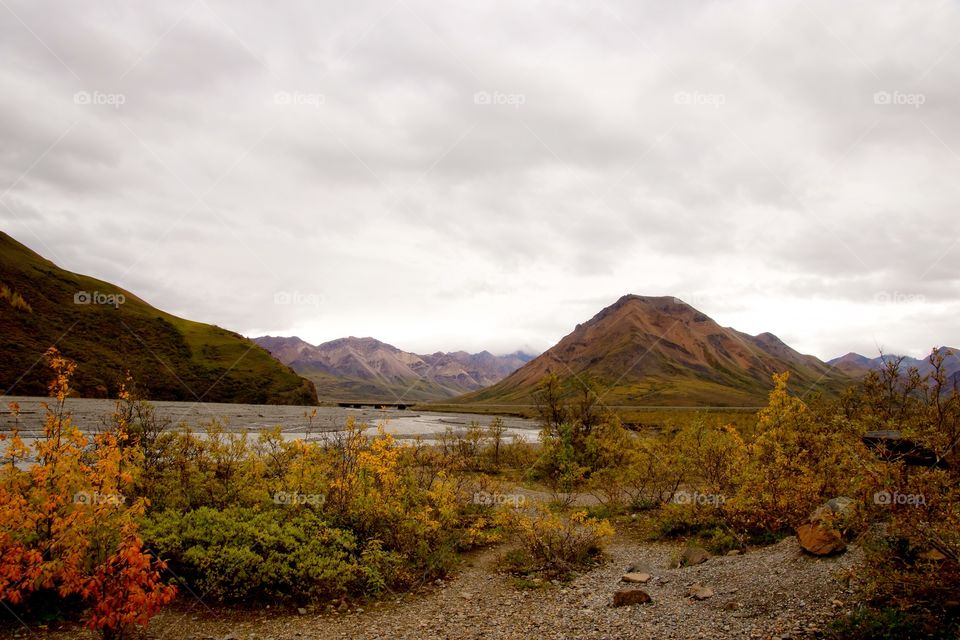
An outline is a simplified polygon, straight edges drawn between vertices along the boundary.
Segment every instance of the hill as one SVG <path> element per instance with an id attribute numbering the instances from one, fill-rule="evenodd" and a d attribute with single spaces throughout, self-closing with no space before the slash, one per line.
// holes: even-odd
<path id="1" fill-rule="evenodd" d="M 626 295 L 577 328 L 553 347 L 495 385 L 457 398 L 454 402 L 460 404 L 530 404 L 531 394 L 540 380 L 550 372 L 559 375 L 571 390 L 577 388 L 577 379 L 589 378 L 601 391 L 603 401 L 609 405 L 653 406 L 758 406 L 764 404 L 772 383 L 771 374 L 788 370 L 792 373 L 790 385 L 802 393 L 815 388 L 834 392 L 851 380 L 847 375 L 812 356 L 800 354 L 769 332 L 753 336 L 719 325 L 709 317 L 676 298 Z"/>
<path id="2" fill-rule="evenodd" d="M 319 398 L 331 400 L 382 401 L 386 402 L 405 401 L 413 402 L 446 399 L 496 383 L 531 359 L 528 355 L 519 352 L 503 356 L 496 356 L 486 351 L 472 355 L 463 351 L 422 355 L 404 351 L 373 338 L 346 337 L 314 346 L 296 337 L 265 336 L 253 339 L 282 362 L 313 381 L 317 387 Z"/>
<path id="3" fill-rule="evenodd" d="M 46 395 L 50 375 L 40 358 L 52 344 L 78 364 L 71 386 L 83 397 L 114 397 L 126 370 L 130 372 L 139 388 L 149 399 L 272 404 L 316 404 L 316 393 L 312 384 L 275 360 L 266 351 L 248 339 L 220 327 L 190 321 L 160 311 L 128 291 L 106 282 L 62 269 L 0 231 L 0 390 L 6 395 Z"/>

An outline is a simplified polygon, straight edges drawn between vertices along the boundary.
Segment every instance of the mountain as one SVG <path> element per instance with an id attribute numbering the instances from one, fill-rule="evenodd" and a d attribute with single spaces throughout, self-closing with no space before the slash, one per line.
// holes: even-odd
<path id="1" fill-rule="evenodd" d="M 449 398 L 496 383 L 531 359 L 528 355 L 519 352 L 503 356 L 495 356 L 486 351 L 472 355 L 463 351 L 422 355 L 407 352 L 372 338 L 342 338 L 314 346 L 296 337 L 265 336 L 253 339 L 281 362 L 314 381 L 320 398 L 341 401 L 429 401 Z"/>
<path id="2" fill-rule="evenodd" d="M 854 376 L 861 376 L 872 370 L 878 370 L 884 367 L 884 363 L 901 357 L 896 355 L 884 354 L 874 358 L 869 358 L 860 354 L 851 352 L 827 362 L 829 364 Z M 949 347 L 940 347 L 939 351 L 952 352 L 952 356 L 945 354 L 944 365 L 945 377 L 960 380 L 960 349 Z M 933 368 L 927 358 L 919 359 L 907 356 L 902 356 L 901 368 L 904 373 L 911 368 L 916 368 L 923 375 L 931 373 Z"/>
<path id="3" fill-rule="evenodd" d="M 156 309 L 129 292 L 107 282 L 65 271 L 0 231 L 0 391 L 5 395 L 46 395 L 50 374 L 40 358 L 52 344 L 78 364 L 70 385 L 83 397 L 114 397 L 127 370 L 139 388 L 149 399 L 272 404 L 317 404 L 314 385 L 271 357 L 269 353 L 244 337 L 220 327 L 186 320 Z"/>
<path id="4" fill-rule="evenodd" d="M 626 295 L 585 323 L 579 325 L 556 345 L 493 386 L 457 398 L 454 402 L 464 404 L 528 404 L 532 402 L 531 392 L 547 373 L 558 374 L 572 391 L 577 387 L 576 380 L 589 378 L 600 390 L 603 402 L 609 405 L 720 406 L 757 406 L 765 404 L 773 373 L 791 371 L 791 386 L 802 393 L 814 388 L 834 392 L 852 380 L 847 375 L 812 356 L 800 354 L 769 332 L 753 336 L 720 325 L 693 307 L 673 297 L 650 297 Z"/>

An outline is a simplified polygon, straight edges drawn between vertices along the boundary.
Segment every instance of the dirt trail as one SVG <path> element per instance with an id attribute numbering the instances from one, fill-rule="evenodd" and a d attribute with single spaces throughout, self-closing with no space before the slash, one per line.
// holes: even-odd
<path id="1" fill-rule="evenodd" d="M 619 534 L 607 550 L 609 561 L 563 585 L 551 585 L 535 590 L 517 590 L 510 577 L 497 571 L 498 548 L 469 556 L 461 570 L 441 585 L 346 613 L 322 613 L 270 608 L 240 612 L 185 602 L 159 615 L 151 622 L 147 637 L 162 640 L 382 639 L 581 638 L 812 638 L 843 608 L 834 601 L 846 601 L 850 594 L 838 576 L 862 558 L 856 546 L 837 558 L 817 559 L 802 554 L 794 538 L 739 556 L 715 557 L 696 567 L 665 569 L 680 547 L 676 545 L 640 543 Z M 628 565 L 637 565 L 654 577 L 643 588 L 652 598 L 651 604 L 611 608 L 613 592 L 626 586 L 619 580 Z M 697 581 L 713 589 L 715 596 L 701 601 L 687 597 L 687 591 Z M 88 632 L 75 630 L 28 636 L 56 638 L 94 637 Z"/>

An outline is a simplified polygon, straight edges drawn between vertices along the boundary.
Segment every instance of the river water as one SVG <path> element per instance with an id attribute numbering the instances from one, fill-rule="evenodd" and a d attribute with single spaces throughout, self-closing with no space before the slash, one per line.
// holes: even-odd
<path id="1" fill-rule="evenodd" d="M 421 438 L 425 441 L 432 441 L 449 428 L 462 433 L 474 420 L 485 428 L 494 416 L 453 413 L 440 413 L 390 409 L 257 405 L 155 401 L 150 403 L 154 406 L 158 417 L 173 427 L 185 424 L 198 431 L 213 421 L 220 421 L 228 431 L 256 433 L 264 429 L 280 426 L 286 439 L 315 439 L 323 432 L 342 430 L 349 416 L 374 428 L 382 423 L 386 431 L 399 439 Z M 7 432 L 15 426 L 27 440 L 42 433 L 45 416 L 44 402 L 51 402 L 50 398 L 3 396 L 0 400 L 0 432 Z M 96 432 L 108 425 L 116 404 L 111 400 L 68 398 L 64 407 L 71 415 L 73 423 L 83 431 Z M 533 420 L 501 415 L 506 428 L 505 438 L 519 437 L 531 442 L 537 441 L 538 427 Z M 20 415 L 15 420 L 8 409 L 8 402 L 17 402 L 20 407 Z"/>

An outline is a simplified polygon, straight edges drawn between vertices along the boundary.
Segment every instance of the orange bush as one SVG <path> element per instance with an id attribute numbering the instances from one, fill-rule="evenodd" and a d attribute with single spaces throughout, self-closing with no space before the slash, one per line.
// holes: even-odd
<path id="1" fill-rule="evenodd" d="M 127 503 L 141 454 L 139 448 L 122 446 L 128 437 L 122 421 L 114 431 L 97 435 L 90 449 L 87 437 L 72 424 L 63 407 L 75 365 L 51 347 L 46 356 L 55 376 L 49 388 L 55 403 L 48 405 L 44 436 L 28 447 L 15 431 L 8 439 L 4 457 L 9 461 L 0 472 L 0 602 L 23 606 L 31 595 L 43 593 L 65 598 L 81 596 L 88 607 L 88 626 L 100 630 L 105 637 L 121 637 L 133 625 L 143 624 L 163 605 L 171 601 L 176 591 L 159 580 L 163 565 L 144 551 L 137 533 L 136 519 L 144 513 L 147 504 L 142 499 Z M 25 470 L 16 465 L 28 457 L 32 450 L 37 462 Z"/>

